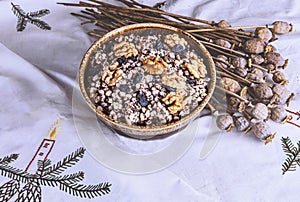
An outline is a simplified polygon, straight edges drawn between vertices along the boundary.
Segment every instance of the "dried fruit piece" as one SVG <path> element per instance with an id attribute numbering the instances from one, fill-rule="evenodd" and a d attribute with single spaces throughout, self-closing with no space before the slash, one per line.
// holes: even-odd
<path id="1" fill-rule="evenodd" d="M 265 42 L 262 40 L 257 38 L 253 38 L 248 40 L 247 40 L 244 45 L 244 49 L 247 53 L 258 54 L 263 53 L 265 49 Z"/>

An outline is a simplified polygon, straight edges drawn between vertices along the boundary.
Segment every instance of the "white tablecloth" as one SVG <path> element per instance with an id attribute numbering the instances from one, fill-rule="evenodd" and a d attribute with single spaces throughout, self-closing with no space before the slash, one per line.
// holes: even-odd
<path id="1" fill-rule="evenodd" d="M 11 1 L 1 0 L 0 7 L 0 158 L 13 153 L 20 154 L 18 159 L 10 165 L 18 168 L 25 169 L 53 122 L 58 119 L 62 119 L 62 127 L 49 158 L 55 163 L 80 147 L 86 147 L 87 151 L 79 163 L 66 172 L 72 173 L 81 170 L 85 172 L 85 179 L 80 183 L 87 184 L 95 184 L 108 181 L 112 184 L 110 193 L 90 201 L 147 201 L 151 202 L 162 201 L 293 201 L 299 201 L 299 191 L 300 185 L 299 174 L 300 170 L 282 175 L 281 166 L 286 156 L 282 150 L 280 138 L 289 136 L 295 144 L 299 139 L 300 128 L 290 125 L 272 124 L 272 129 L 278 132 L 275 140 L 266 146 L 252 135 L 246 136 L 238 133 L 222 134 L 212 149 L 203 149 L 211 122 L 211 117 L 198 118 L 192 125 L 198 130 L 192 143 L 181 157 L 169 166 L 163 166 L 159 171 L 147 173 L 129 174 L 115 168 L 109 168 L 100 160 L 95 151 L 102 155 L 103 148 L 92 148 L 93 144 L 85 143 L 83 134 L 78 135 L 78 125 L 88 117 L 76 111 L 80 102 L 74 101 L 73 91 L 79 90 L 76 78 L 81 59 L 93 40 L 86 33 L 86 28 L 80 26 L 80 20 L 68 14 L 79 9 L 57 5 L 54 1 L 16 0 L 12 3 L 21 5 L 26 12 L 47 8 L 52 12 L 42 18 L 53 27 L 51 31 L 43 31 L 29 23 L 23 32 L 16 32 L 17 17 L 11 11 Z M 300 1 L 263 1 L 259 0 L 193 1 L 176 0 L 169 1 L 165 9 L 172 12 L 215 21 L 225 19 L 233 25 L 262 25 L 269 24 L 276 20 L 282 20 L 294 23 L 295 32 L 283 36 L 279 36 L 280 40 L 274 43 L 285 58 L 289 58 L 287 76 L 290 81 L 289 89 L 295 92 L 296 97 L 289 109 L 300 111 L 299 97 L 300 73 L 299 65 L 300 43 L 299 33 L 300 25 Z M 137 156 L 151 153 L 156 146 L 160 150 L 166 149 L 178 136 L 173 136 L 162 140 L 140 141 L 113 134 L 106 138 L 114 147 Z M 42 201 L 83 201 L 87 199 L 70 195 L 54 187 L 42 186 Z M 0 176 L 0 186 L 8 181 L 8 177 Z M 107 158 L 114 158 L 111 153 L 103 153 Z M 151 0 L 139 2 L 154 4 Z M 209 151 L 205 156 L 202 154 Z"/>

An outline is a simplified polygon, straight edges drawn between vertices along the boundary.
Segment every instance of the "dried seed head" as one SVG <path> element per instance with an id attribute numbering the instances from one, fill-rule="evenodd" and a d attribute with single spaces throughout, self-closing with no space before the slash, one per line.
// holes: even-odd
<path id="1" fill-rule="evenodd" d="M 280 95 L 285 93 L 288 92 L 289 93 L 288 89 L 284 86 L 279 84 L 274 84 L 273 88 L 272 89 L 274 94 Z"/>
<path id="2" fill-rule="evenodd" d="M 279 71 L 275 71 L 277 72 L 274 72 L 272 77 L 273 81 L 277 83 L 281 83 L 281 82 L 285 81 L 285 74 L 284 76 L 283 72 Z"/>
<path id="3" fill-rule="evenodd" d="M 266 28 L 256 28 L 255 33 L 257 38 L 264 40 L 262 41 L 268 42 L 270 41 L 272 37 L 272 33 L 270 29 L 265 27 Z"/>
<path id="4" fill-rule="evenodd" d="M 242 116 L 235 118 L 234 123 L 234 124 L 238 131 L 244 131 L 249 127 L 250 123 L 248 119 L 243 116 Z"/>
<path id="5" fill-rule="evenodd" d="M 285 86 L 279 84 L 275 84 L 272 89 L 274 94 L 274 95 L 271 100 L 270 103 L 274 104 L 278 104 L 281 105 L 286 103 L 290 95 L 290 93 Z"/>
<path id="6" fill-rule="evenodd" d="M 263 140 L 268 137 L 271 133 L 270 134 L 270 129 L 269 125 L 265 122 L 262 121 L 254 124 L 252 130 L 253 128 L 253 132 L 255 136 L 261 140 Z"/>
<path id="7" fill-rule="evenodd" d="M 251 54 L 251 57 L 252 63 L 256 64 L 260 64 L 264 62 L 264 59 L 261 55 Z"/>
<path id="8" fill-rule="evenodd" d="M 231 62 L 234 67 L 242 68 L 246 68 L 245 67 L 247 64 L 247 60 L 245 58 L 241 57 L 236 57 L 234 58 L 233 58 Z"/>
<path id="9" fill-rule="evenodd" d="M 216 61 L 215 63 L 216 67 L 223 68 L 227 68 L 227 65 L 226 64 L 222 62 Z M 217 55 L 219 56 L 215 57 L 222 61 L 227 62 L 228 62 L 228 58 L 224 55 Z"/>
<path id="10" fill-rule="evenodd" d="M 247 78 L 252 80 L 255 81 L 260 82 L 264 82 L 264 76 L 263 72 L 259 69 L 256 69 L 256 68 L 252 70 L 251 73 L 248 74 Z"/>
<path id="11" fill-rule="evenodd" d="M 259 120 L 265 120 L 268 116 L 268 109 L 266 105 L 262 103 L 258 103 L 252 108 L 251 113 L 253 116 L 255 118 Z"/>
<path id="12" fill-rule="evenodd" d="M 246 41 L 244 45 L 244 49 L 247 53 L 258 54 L 263 53 L 265 49 L 265 42 L 263 40 L 256 38 L 252 38 L 254 39 L 250 39 Z"/>
<path id="13" fill-rule="evenodd" d="M 218 128 L 222 130 L 227 130 L 233 126 L 233 119 L 231 115 L 227 114 L 223 114 L 218 116 L 216 121 L 217 125 Z"/>
<path id="14" fill-rule="evenodd" d="M 258 99 L 269 99 L 273 96 L 273 92 L 271 88 L 266 84 L 259 84 L 255 86 L 254 89 L 255 94 Z"/>
<path id="15" fill-rule="evenodd" d="M 286 118 L 287 114 L 286 109 L 285 111 L 284 107 L 280 106 L 277 106 L 271 110 L 271 119 L 276 122 L 281 122 Z"/>
<path id="16" fill-rule="evenodd" d="M 241 87 L 238 82 L 230 78 L 224 77 L 223 77 L 220 82 L 221 86 L 226 90 L 236 93 L 240 91 L 241 89 Z"/>
<path id="17" fill-rule="evenodd" d="M 277 48 L 274 46 L 270 44 L 268 44 L 265 48 L 266 53 L 269 52 L 277 52 Z"/>
<path id="18" fill-rule="evenodd" d="M 228 98 L 227 104 L 227 108 L 232 111 L 238 111 L 239 105 L 241 102 L 238 98 L 231 96 Z"/>
<path id="19" fill-rule="evenodd" d="M 276 68 L 276 66 L 272 64 L 267 64 L 266 67 L 270 73 L 271 72 L 274 71 Z"/>
<path id="20" fill-rule="evenodd" d="M 283 66 L 285 64 L 285 60 L 283 58 L 279 53 L 273 52 L 268 52 L 265 57 L 266 57 L 266 62 L 269 63 L 274 64 L 276 66 Z"/>
<path id="21" fill-rule="evenodd" d="M 224 20 L 222 20 L 217 23 L 217 27 L 223 28 L 230 27 L 232 26 L 229 24 L 230 23 Z"/>
<path id="22" fill-rule="evenodd" d="M 214 44 L 216 44 L 223 47 L 227 48 L 231 48 L 232 44 L 231 46 L 231 43 L 225 40 L 221 39 L 217 39 L 213 41 L 216 43 Z"/>
<path id="23" fill-rule="evenodd" d="M 247 69 L 243 68 L 235 68 L 234 71 L 236 74 L 244 78 L 245 77 L 246 77 L 248 72 Z"/>
<path id="24" fill-rule="evenodd" d="M 274 32 L 272 33 L 279 34 L 285 34 L 291 31 L 291 25 L 287 22 L 280 21 L 276 21 L 272 24 L 273 26 L 272 31 Z"/>

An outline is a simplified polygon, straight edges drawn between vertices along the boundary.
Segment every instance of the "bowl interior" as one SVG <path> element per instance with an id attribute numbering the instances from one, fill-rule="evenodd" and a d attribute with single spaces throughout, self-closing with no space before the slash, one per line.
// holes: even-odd
<path id="1" fill-rule="evenodd" d="M 208 51 L 202 44 L 189 34 L 182 31 L 176 28 L 164 25 L 151 23 L 143 23 L 126 26 L 115 30 L 105 35 L 91 46 L 85 55 L 80 66 L 79 81 L 81 91 L 86 101 L 90 107 L 100 118 L 110 125 L 130 130 L 134 130 L 142 132 L 146 130 L 149 131 L 157 131 L 166 130 L 174 128 L 175 130 L 186 124 L 198 116 L 201 111 L 208 102 L 214 90 L 216 79 L 215 67 L 212 59 Z M 207 95 L 195 109 L 189 113 L 189 115 L 183 117 L 178 121 L 167 124 L 164 124 L 160 126 L 142 126 L 130 125 L 120 122 L 116 122 L 110 118 L 104 113 L 96 108 L 94 101 L 91 99 L 89 94 L 93 77 L 97 73 L 114 62 L 118 56 L 114 55 L 119 51 L 116 47 L 125 41 L 135 45 L 138 50 L 147 49 L 163 49 L 169 51 L 174 51 L 184 55 L 188 50 L 192 50 L 203 62 L 206 67 L 207 73 L 207 77 L 210 79 L 207 86 Z M 177 51 L 174 45 L 174 40 L 162 40 L 166 36 L 170 36 L 172 35 L 178 35 L 179 40 L 186 41 L 184 50 L 180 50 L 183 47 L 177 46 Z M 158 37 L 150 37 L 148 36 L 160 36 Z"/>

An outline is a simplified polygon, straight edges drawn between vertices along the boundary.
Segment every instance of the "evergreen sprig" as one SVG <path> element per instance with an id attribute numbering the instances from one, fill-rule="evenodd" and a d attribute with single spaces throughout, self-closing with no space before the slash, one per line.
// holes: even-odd
<path id="1" fill-rule="evenodd" d="M 11 155 L 3 157 L 4 158 L 0 158 L 0 164 L 8 164 L 12 162 L 17 159 L 19 155 L 17 154 L 11 154 Z"/>
<path id="2" fill-rule="evenodd" d="M 81 158 L 83 158 L 85 151 L 85 149 L 81 147 L 80 148 L 76 150 L 77 151 L 71 153 L 70 155 L 66 156 L 63 160 L 58 162 L 49 169 L 49 171 L 45 172 L 43 176 L 52 175 L 58 175 L 65 171 L 67 168 L 71 167 L 77 163 Z"/>
<path id="3" fill-rule="evenodd" d="M 28 22 L 38 27 L 43 30 L 51 30 L 51 29 L 50 25 L 43 21 L 39 19 L 37 18 L 39 18 L 50 13 L 51 12 L 47 9 L 43 9 L 38 11 L 26 13 L 19 5 L 15 5 L 12 3 L 11 2 L 13 14 L 14 13 L 18 18 L 17 25 L 17 31 L 22 31 L 26 28 L 27 22 Z"/>
<path id="4" fill-rule="evenodd" d="M 59 187 L 59 189 L 68 193 L 74 196 L 78 196 L 86 198 L 93 198 L 99 196 L 104 195 L 109 193 L 111 184 L 107 182 L 102 183 L 95 185 L 91 185 L 77 184 L 84 179 L 84 172 L 80 171 L 76 173 L 71 174 L 61 175 L 62 172 L 76 164 L 84 155 L 85 149 L 81 147 L 54 165 L 51 165 L 51 161 L 49 159 L 43 160 L 39 160 L 37 163 L 38 168 L 35 174 L 31 174 L 25 171 L 12 167 L 7 164 L 18 158 L 18 155 L 14 154 L 5 157 L 0 159 L 0 175 L 12 179 L 14 181 L 25 183 L 35 183 L 39 185 L 55 187 Z"/>
<path id="5" fill-rule="evenodd" d="M 282 165 L 283 176 L 286 172 L 291 171 L 295 171 L 298 164 L 299 167 L 300 165 L 300 140 L 297 144 L 297 147 L 292 143 L 289 137 L 284 138 L 283 136 L 281 140 L 282 142 L 282 146 L 283 150 L 286 154 L 287 157 Z"/>
<path id="6" fill-rule="evenodd" d="M 31 174 L 20 169 L 15 168 L 6 164 L 2 164 L 4 165 L 0 165 L 0 175 L 7 177 L 11 179 L 19 181 L 23 183 L 29 182 L 30 180 L 35 178 L 35 176 Z"/>
<path id="7" fill-rule="evenodd" d="M 107 182 L 103 183 L 101 183 L 96 185 L 92 185 L 74 184 L 69 184 L 61 183 L 59 189 L 73 195 L 82 197 L 87 198 L 93 198 L 95 197 L 104 195 L 109 193 L 111 184 L 110 184 Z"/>

